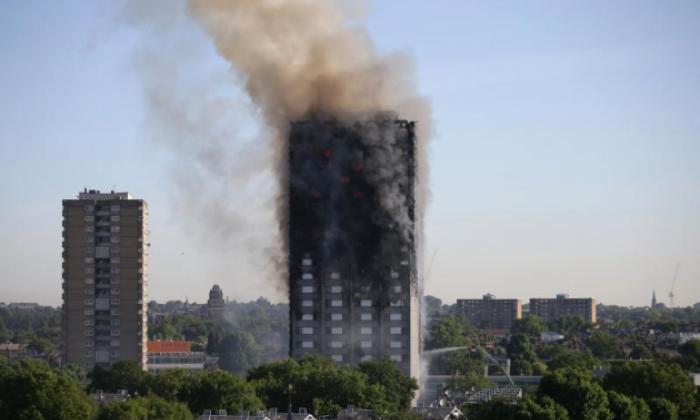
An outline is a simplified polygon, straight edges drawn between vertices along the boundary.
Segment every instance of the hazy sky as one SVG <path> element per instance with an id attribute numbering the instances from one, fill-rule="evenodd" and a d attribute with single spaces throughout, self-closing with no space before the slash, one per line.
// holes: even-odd
<path id="1" fill-rule="evenodd" d="M 426 291 L 447 301 L 491 292 L 500 297 L 546 297 L 562 292 L 622 305 L 647 305 L 653 288 L 665 302 L 676 262 L 680 261 L 675 302 L 683 306 L 700 300 L 700 9 L 698 1 L 411 1 L 374 1 L 365 23 L 380 52 L 405 51 L 414 57 L 419 89 L 432 103 L 435 131 L 430 147 L 431 199 L 427 220 Z M 120 13 L 117 1 L 67 0 L 63 1 L 5 0 L 0 15 L 0 233 L 0 302 L 29 301 L 58 305 L 61 291 L 61 199 L 74 197 L 82 187 L 125 190 L 150 202 L 151 237 L 150 298 L 204 301 L 211 285 L 218 282 L 230 299 L 245 300 L 264 295 L 276 301 L 283 296 L 261 265 L 267 253 L 258 237 L 274 229 L 269 209 L 270 173 L 256 170 L 261 154 L 257 149 L 255 111 L 236 87 L 236 79 L 195 24 L 167 8 L 177 0 L 140 1 L 143 10 Z M 161 115 L 154 114 L 147 88 L 155 83 L 170 90 L 183 110 L 194 110 L 215 92 L 221 107 L 216 130 L 186 112 L 184 121 L 206 125 L 208 132 L 197 139 L 197 124 L 163 128 Z M 212 169 L 202 169 L 200 142 L 213 139 L 225 153 L 216 155 L 228 182 L 206 182 Z M 207 212 L 225 218 L 229 210 L 233 215 L 220 235 L 198 229 Z"/>

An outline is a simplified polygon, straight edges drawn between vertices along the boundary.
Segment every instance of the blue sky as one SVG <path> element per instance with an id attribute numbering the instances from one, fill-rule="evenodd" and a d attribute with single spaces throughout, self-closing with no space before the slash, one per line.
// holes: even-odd
<path id="1" fill-rule="evenodd" d="M 700 300 L 700 30 L 700 4 L 694 1 L 574 1 L 489 2 L 410 1 L 372 3 L 365 23 L 380 52 L 407 51 L 415 60 L 418 88 L 432 103 L 435 132 L 430 144 L 431 202 L 427 218 L 426 291 L 448 301 L 492 292 L 500 297 L 543 297 L 562 292 L 619 304 L 647 304 L 653 288 L 665 300 L 677 260 L 680 265 L 675 302 L 686 305 Z M 3 111 L 0 115 L 0 231 L 0 301 L 60 302 L 60 199 L 73 197 L 83 187 L 127 190 L 151 203 L 152 248 L 150 297 L 159 300 L 181 298 L 202 301 L 212 283 L 219 283 L 231 299 L 250 299 L 262 294 L 278 299 L 282 294 L 256 271 L 238 241 L 215 251 L 190 230 L 196 221 L 174 207 L 173 172 L 184 163 L 154 135 L 136 58 L 145 44 L 152 46 L 160 39 L 117 18 L 109 2 L 7 0 L 0 16 L 0 95 Z M 228 68 L 194 24 L 180 22 L 176 38 L 191 47 L 197 64 L 176 62 L 187 68 L 186 77 L 206 76 L 227 74 Z M 222 76 L 216 83 L 233 98 L 245 102 L 231 80 Z M 237 121 L 254 128 L 250 112 L 243 110 Z"/>

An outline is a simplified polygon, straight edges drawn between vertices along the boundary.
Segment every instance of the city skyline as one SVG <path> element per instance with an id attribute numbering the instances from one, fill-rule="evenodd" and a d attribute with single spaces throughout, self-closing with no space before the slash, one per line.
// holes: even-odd
<path id="1" fill-rule="evenodd" d="M 582 2 L 566 6 L 546 4 L 506 6 L 453 3 L 449 10 L 410 0 L 400 8 L 377 3 L 367 11 L 367 27 L 380 52 L 408 51 L 417 68 L 419 90 L 432 101 L 435 126 L 429 161 L 431 196 L 426 222 L 426 292 L 448 301 L 491 293 L 503 298 L 551 297 L 559 293 L 592 297 L 604 304 L 647 305 L 654 288 L 661 303 L 667 303 L 675 265 L 680 261 L 674 304 L 682 307 L 699 301 L 700 251 L 700 124 L 695 116 L 698 108 L 700 29 L 695 26 L 700 7 L 692 1 L 663 6 L 628 2 L 589 8 Z M 148 7 L 123 13 L 110 4 L 74 0 L 60 5 L 26 1 L 9 8 L 0 19 L 5 35 L 0 43 L 6 64 L 0 71 L 0 90 L 5 93 L 7 112 L 0 116 L 0 173 L 3 177 L 0 226 L 6 234 L 2 241 L 0 291 L 3 301 L 33 301 L 57 306 L 61 301 L 60 202 L 84 188 L 127 190 L 150 203 L 152 240 L 150 295 L 157 301 L 176 299 L 205 302 L 210 285 L 218 283 L 231 299 L 248 300 L 263 295 L 277 302 L 287 294 L 267 272 L 269 239 L 274 231 L 268 168 L 255 166 L 264 156 L 251 140 L 260 134 L 254 111 L 236 88 L 236 81 L 194 22 L 164 12 L 156 21 Z M 180 100 L 199 87 L 220 100 L 222 115 L 234 118 L 218 131 L 246 139 L 223 148 L 232 157 L 246 157 L 216 170 L 241 175 L 201 191 L 197 187 L 211 174 L 198 163 L 201 144 L 186 138 L 191 127 L 163 130 L 161 115 L 154 115 L 148 92 L 155 74 L 166 88 L 170 79 L 176 80 L 174 96 Z M 221 237 L 198 229 L 198 220 L 208 213 L 212 219 L 232 209 Z M 196 103 L 185 122 L 204 123 Z M 170 43 L 155 55 L 151 47 L 165 37 Z M 413 31 L 405 31 L 405 21 L 421 22 Z M 462 42 L 446 46 L 448 37 L 458 37 Z M 227 203 L 208 206 L 217 198 L 231 199 Z M 199 138 L 220 141 L 219 133 Z M 184 172 L 197 174 L 196 178 L 181 177 Z"/>

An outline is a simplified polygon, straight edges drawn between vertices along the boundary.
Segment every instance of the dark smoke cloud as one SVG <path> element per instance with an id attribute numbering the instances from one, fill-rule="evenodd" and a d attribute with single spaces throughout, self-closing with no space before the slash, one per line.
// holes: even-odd
<path id="1" fill-rule="evenodd" d="M 249 244 L 235 239 L 232 244 L 258 250 L 259 262 L 272 259 L 278 272 L 271 275 L 284 284 L 286 225 L 286 166 L 287 138 L 290 122 L 321 115 L 347 121 L 365 119 L 382 112 L 393 112 L 401 118 L 418 121 L 416 215 L 419 250 L 427 188 L 426 142 L 430 134 L 430 111 L 427 102 L 416 93 L 412 61 L 404 54 L 382 56 L 376 51 L 368 34 L 357 21 L 368 11 L 365 1 L 299 0 L 126 0 L 123 14 L 133 25 L 156 36 L 153 44 L 143 47 L 139 63 L 144 73 L 144 86 L 154 115 L 159 121 L 156 137 L 163 139 L 180 158 L 183 170 L 177 170 L 175 194 L 198 194 L 203 202 L 183 208 L 200 217 L 196 224 L 206 227 L 210 235 L 225 241 L 240 236 L 252 238 Z M 368 145 L 375 152 L 368 164 L 367 176 L 380 185 L 379 201 L 396 224 L 407 224 L 405 209 L 407 205 L 390 180 L 402 171 L 391 170 L 405 164 L 392 155 L 391 136 L 378 131 L 366 134 Z M 220 56 L 230 64 L 233 73 L 228 77 L 203 71 L 198 76 L 213 81 L 190 80 L 196 72 L 179 69 L 197 60 L 195 41 L 177 34 L 175 29 L 192 17 L 209 36 Z M 275 207 L 279 231 L 262 235 L 254 230 L 261 219 L 255 205 Z M 259 116 L 262 123 L 253 141 L 230 129 L 242 114 L 246 117 Z M 233 103 L 239 99 L 221 98 L 217 89 L 243 91 L 251 103 L 247 106 Z M 273 171 L 278 182 L 267 185 L 264 178 Z M 253 193 L 260 184 L 265 185 L 256 197 Z"/>

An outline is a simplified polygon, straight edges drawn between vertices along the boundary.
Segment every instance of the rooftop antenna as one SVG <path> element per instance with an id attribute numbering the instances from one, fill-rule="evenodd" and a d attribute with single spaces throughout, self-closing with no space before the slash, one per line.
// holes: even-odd
<path id="1" fill-rule="evenodd" d="M 674 296 L 675 298 L 674 291 L 678 273 L 680 262 L 681 261 L 678 261 L 675 267 L 674 273 L 673 277 L 670 291 L 668 295 L 669 299 L 669 307 L 672 308 L 674 307 Z"/>

